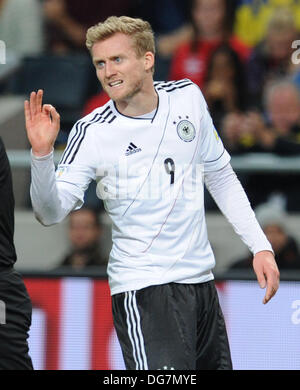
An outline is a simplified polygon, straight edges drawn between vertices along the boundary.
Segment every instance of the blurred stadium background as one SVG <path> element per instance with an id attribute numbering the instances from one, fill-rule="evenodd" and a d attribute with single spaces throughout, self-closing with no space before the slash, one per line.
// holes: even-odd
<path id="1" fill-rule="evenodd" d="M 23 103 L 30 91 L 44 88 L 46 101 L 56 106 L 62 117 L 62 127 L 54 155 L 57 163 L 73 123 L 83 115 L 107 100 L 95 77 L 88 54 L 84 47 L 84 34 L 87 27 L 112 14 L 146 18 L 152 25 L 156 34 L 157 54 L 155 81 L 187 77 L 198 83 L 207 99 L 217 129 L 232 157 L 232 164 L 245 188 L 262 224 L 269 222 L 280 226 L 294 240 L 293 261 L 289 263 L 290 248 L 285 249 L 280 266 L 283 281 L 277 295 L 266 307 L 261 304 L 263 293 L 256 284 L 251 268 L 230 268 L 235 262 L 248 257 L 248 250 L 219 211 L 211 198 L 206 194 L 208 234 L 216 256 L 215 272 L 220 297 L 229 331 L 234 367 L 238 369 L 300 369 L 300 260 L 298 248 L 300 240 L 300 55 L 297 51 L 300 46 L 300 2 L 289 0 L 209 0 L 188 1 L 172 0 L 113 0 L 107 1 L 29 0 L 0 0 L 0 40 L 4 43 L 0 57 L 0 134 L 6 146 L 12 169 L 16 209 L 15 216 L 15 241 L 18 257 L 16 267 L 23 275 L 34 305 L 33 319 L 30 342 L 34 364 L 37 369 L 123 369 L 123 362 L 112 324 L 105 266 L 76 268 L 60 266 L 70 247 L 68 219 L 59 225 L 45 228 L 35 220 L 30 203 L 30 150 L 25 131 Z M 103 206 L 95 194 L 95 185 L 91 184 L 86 196 L 86 206 L 94 208 L 100 215 L 104 230 L 98 240 L 103 256 L 107 258 L 111 247 L 110 220 L 103 212 Z M 239 65 L 231 63 L 232 68 L 242 70 L 242 79 L 228 76 L 228 82 L 221 84 L 219 72 L 225 80 L 228 63 L 224 57 L 213 63 L 214 54 L 221 45 L 239 57 Z M 293 84 L 299 94 L 289 106 L 293 112 L 281 112 L 275 102 L 274 85 L 278 87 Z M 283 106 L 291 96 L 281 89 L 279 107 Z M 238 115 L 239 134 L 234 133 L 234 115 Z M 278 123 L 282 123 L 284 131 L 280 131 Z M 250 118 L 249 112 L 260 116 Z"/>

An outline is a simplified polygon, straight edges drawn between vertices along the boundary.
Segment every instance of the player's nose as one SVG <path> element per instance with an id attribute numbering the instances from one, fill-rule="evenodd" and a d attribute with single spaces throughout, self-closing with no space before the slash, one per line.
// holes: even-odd
<path id="1" fill-rule="evenodd" d="M 117 73 L 116 72 L 114 65 L 111 63 L 107 63 L 105 69 L 105 75 L 108 80 L 110 78 Z"/>

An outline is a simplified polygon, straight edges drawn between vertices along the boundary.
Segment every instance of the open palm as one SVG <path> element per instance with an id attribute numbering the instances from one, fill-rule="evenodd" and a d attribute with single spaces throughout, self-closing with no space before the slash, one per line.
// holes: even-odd
<path id="1" fill-rule="evenodd" d="M 24 103 L 25 121 L 28 139 L 32 147 L 33 154 L 37 156 L 43 156 L 50 153 L 52 150 L 60 128 L 60 117 L 55 108 L 51 105 L 42 103 L 43 97 L 43 90 L 39 90 L 38 92 L 32 92 L 30 95 L 30 101 L 26 100 Z"/>

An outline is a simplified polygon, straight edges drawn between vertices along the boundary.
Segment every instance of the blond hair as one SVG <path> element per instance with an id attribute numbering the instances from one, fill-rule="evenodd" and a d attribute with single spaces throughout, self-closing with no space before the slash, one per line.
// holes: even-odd
<path id="1" fill-rule="evenodd" d="M 155 54 L 155 47 L 154 34 L 152 29 L 150 23 L 139 18 L 133 18 L 125 16 L 118 17 L 112 16 L 107 18 L 104 22 L 96 24 L 88 29 L 86 36 L 86 45 L 90 52 L 95 43 L 103 40 L 111 36 L 116 33 L 122 33 L 132 37 L 134 48 L 138 57 L 142 57 L 145 53 L 149 51 Z"/>

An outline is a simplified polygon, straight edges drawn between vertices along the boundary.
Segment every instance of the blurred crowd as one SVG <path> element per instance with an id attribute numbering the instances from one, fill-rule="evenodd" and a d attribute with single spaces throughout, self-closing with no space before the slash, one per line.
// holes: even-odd
<path id="1" fill-rule="evenodd" d="M 156 38 L 156 63 L 155 80 L 173 80 L 189 78 L 200 87 L 205 97 L 216 128 L 227 150 L 234 156 L 249 153 L 264 153 L 282 156 L 300 156 L 300 50 L 300 0 L 109 0 L 0 0 L 0 39 L 6 43 L 7 56 L 6 73 L 0 73 L 0 94 L 28 94 L 31 90 L 44 89 L 47 102 L 55 105 L 62 117 L 62 128 L 56 145 L 57 149 L 64 148 L 70 129 L 76 120 L 106 102 L 108 98 L 101 89 L 85 46 L 85 34 L 88 27 L 113 15 L 125 15 L 144 18 L 152 24 Z M 258 175 L 247 174 L 240 177 L 253 208 L 277 196 L 281 197 L 283 209 L 290 213 L 300 211 L 300 186 L 299 175 L 278 172 Z M 92 196 L 94 189 L 86 194 L 86 204 L 94 207 L 98 201 Z M 77 252 L 73 256 L 79 264 L 83 260 Z M 206 207 L 213 209 L 214 205 L 208 199 Z"/>
<path id="2" fill-rule="evenodd" d="M 104 267 L 106 270 L 108 259 L 103 248 L 104 226 L 102 220 L 102 215 L 93 208 L 85 206 L 79 210 L 71 212 L 68 218 L 67 237 L 69 247 L 68 251 L 58 264 L 58 268 L 62 267 L 66 267 L 75 271 L 80 271 L 89 267 Z"/>

